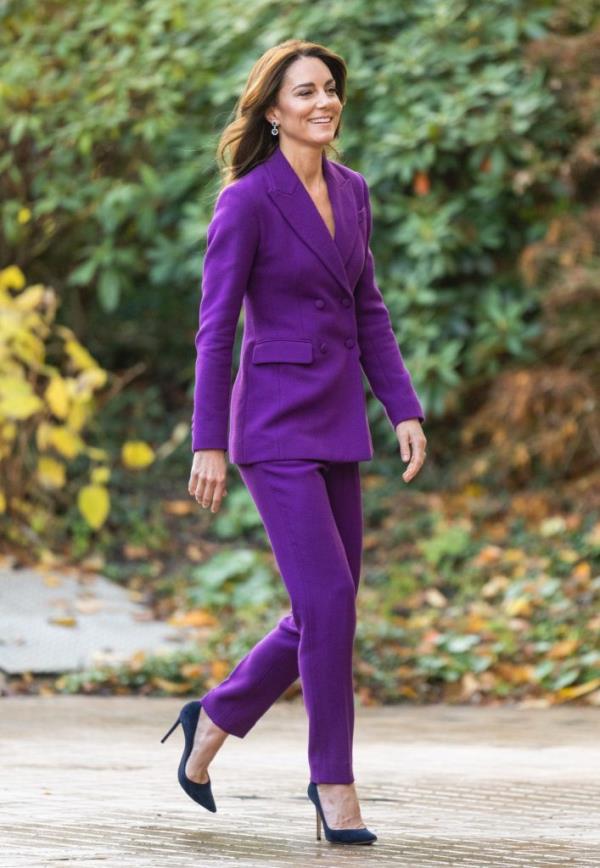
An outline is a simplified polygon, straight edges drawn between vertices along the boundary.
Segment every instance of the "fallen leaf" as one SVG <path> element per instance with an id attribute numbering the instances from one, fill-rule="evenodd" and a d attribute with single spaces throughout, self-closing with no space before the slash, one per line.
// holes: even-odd
<path id="1" fill-rule="evenodd" d="M 182 500 L 184 499 L 163 501 L 163 509 L 167 514 L 179 516 L 186 515 L 196 512 L 198 505 L 196 501 L 190 497 L 190 500 Z"/>
<path id="2" fill-rule="evenodd" d="M 103 609 L 105 605 L 105 601 L 95 597 L 86 597 L 77 599 L 74 604 L 76 609 L 80 612 L 86 614 L 93 614 Z"/>
<path id="3" fill-rule="evenodd" d="M 186 693 L 192 688 L 189 682 L 178 683 L 156 676 L 152 678 L 152 684 L 157 687 L 171 694 L 181 694 Z"/>
<path id="4" fill-rule="evenodd" d="M 72 616 L 66 615 L 64 616 L 57 616 L 48 618 L 49 623 L 59 626 L 72 627 L 77 626 L 77 619 Z"/>

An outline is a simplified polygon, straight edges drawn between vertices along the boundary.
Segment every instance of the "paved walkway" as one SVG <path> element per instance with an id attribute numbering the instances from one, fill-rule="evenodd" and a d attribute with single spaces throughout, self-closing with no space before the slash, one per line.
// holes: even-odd
<path id="1" fill-rule="evenodd" d="M 303 704 L 277 702 L 243 740 L 231 735 L 210 767 L 218 813 L 209 813 L 190 800 L 179 787 L 175 776 L 184 738 L 179 728 L 164 745 L 159 742 L 185 700 L 118 697 L 11 697 L 0 700 L 1 798 L 0 865 L 12 868 L 58 865 L 210 868 L 214 866 L 289 866 L 332 868 L 348 865 L 459 866 L 474 868 L 541 868 L 545 866 L 600 866 L 600 757 L 599 710 L 564 706 L 548 709 L 437 707 L 356 708 L 355 773 L 364 821 L 380 838 L 370 847 L 343 847 L 316 840 L 314 808 L 307 798 L 306 722 Z"/>
<path id="2" fill-rule="evenodd" d="M 56 673 L 80 670 L 104 663 L 116 664 L 141 651 L 150 653 L 171 652 L 194 642 L 193 631 L 155 620 L 150 609 L 134 599 L 135 593 L 98 574 L 84 572 L 76 568 L 46 569 L 16 569 L 0 554 L 0 671 L 11 674 L 24 673 Z"/>

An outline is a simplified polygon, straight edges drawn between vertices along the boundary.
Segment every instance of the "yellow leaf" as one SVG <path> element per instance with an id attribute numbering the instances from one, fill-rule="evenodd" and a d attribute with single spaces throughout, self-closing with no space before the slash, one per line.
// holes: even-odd
<path id="1" fill-rule="evenodd" d="M 0 414 L 12 420 L 23 420 L 30 417 L 43 408 L 43 403 L 36 395 L 32 394 L 29 395 L 21 394 L 15 396 L 11 399 L 0 397 Z"/>
<path id="2" fill-rule="evenodd" d="M 182 676 L 186 678 L 200 678 L 204 672 L 204 668 L 203 664 L 195 663 L 186 663 L 181 666 L 180 671 Z"/>
<path id="3" fill-rule="evenodd" d="M 526 466 L 530 461 L 530 456 L 527 448 L 525 444 L 517 443 L 513 449 L 511 457 L 511 463 L 515 466 Z"/>
<path id="4" fill-rule="evenodd" d="M 519 664 L 498 662 L 494 667 L 496 674 L 510 683 L 517 684 L 529 683 L 533 681 L 534 677 L 534 667 L 529 664 Z"/>
<path id="5" fill-rule="evenodd" d="M 6 510 L 6 498 L 3 492 L 1 490 L 0 493 L 0 513 L 4 513 Z"/>
<path id="6" fill-rule="evenodd" d="M 179 614 L 175 614 L 169 618 L 167 623 L 172 626 L 183 627 L 188 626 L 192 627 L 215 626 L 219 623 L 214 616 L 205 610 L 198 609 Z"/>
<path id="7" fill-rule="evenodd" d="M 574 653 L 577 650 L 579 643 L 577 639 L 566 639 L 555 644 L 548 652 L 547 656 L 552 659 L 559 659 L 567 657 Z"/>
<path id="8" fill-rule="evenodd" d="M 6 289 L 12 288 L 20 290 L 25 286 L 25 278 L 20 268 L 14 265 L 6 268 L 0 271 L 0 290 L 4 291 Z"/>
<path id="9" fill-rule="evenodd" d="M 558 696 L 562 699 L 569 699 L 576 698 L 591 692 L 600 686 L 600 678 L 597 678 L 582 684 L 563 687 L 558 692 Z"/>
<path id="10" fill-rule="evenodd" d="M 55 375 L 50 381 L 45 392 L 45 397 L 52 413 L 58 418 L 63 419 L 67 416 L 69 408 L 70 402 L 67 385 L 64 379 L 59 375 Z"/>
<path id="11" fill-rule="evenodd" d="M 519 616 L 523 615 L 526 616 L 531 614 L 531 604 L 530 600 L 524 597 L 521 597 L 509 600 L 505 604 L 505 608 L 508 615 L 513 616 Z"/>
<path id="12" fill-rule="evenodd" d="M 14 302 L 17 308 L 22 311 L 32 311 L 39 307 L 48 289 L 41 284 L 36 284 L 30 286 L 14 299 Z M 41 322 L 41 320 L 36 321 Z"/>
<path id="13" fill-rule="evenodd" d="M 106 371 L 94 364 L 95 365 L 87 368 L 78 375 L 78 390 L 87 396 L 96 389 L 103 387 L 107 380 L 108 376 Z"/>
<path id="14" fill-rule="evenodd" d="M 30 383 L 23 378 L 4 374 L 0 379 L 0 416 L 13 420 L 22 420 L 28 418 L 43 407 L 43 403 L 34 392 Z"/>
<path id="15" fill-rule="evenodd" d="M 576 550 L 567 548 L 563 548 L 558 551 L 558 555 L 561 560 L 568 563 L 574 563 L 579 559 L 580 555 Z"/>
<path id="16" fill-rule="evenodd" d="M 464 486 L 463 493 L 468 497 L 481 497 L 486 493 L 486 489 L 480 484 L 471 482 Z"/>
<path id="17" fill-rule="evenodd" d="M 91 484 L 81 488 L 78 494 L 78 507 L 81 513 L 90 526 L 96 530 L 100 528 L 105 521 L 109 511 L 110 502 L 108 491 L 105 487 L 99 485 Z"/>
<path id="18" fill-rule="evenodd" d="M 93 483 L 98 484 L 102 484 L 108 482 L 110 478 L 110 468 L 105 466 L 103 467 L 97 467 L 92 469 L 90 476 Z"/>
<path id="19" fill-rule="evenodd" d="M 477 566 L 484 566 L 495 563 L 500 560 L 503 554 L 503 549 L 497 545 L 489 544 L 482 548 L 474 559 L 474 564 Z"/>
<path id="20" fill-rule="evenodd" d="M 97 367 L 97 363 L 88 351 L 73 337 L 65 340 L 65 350 L 70 357 L 76 369 L 81 370 Z"/>
<path id="21" fill-rule="evenodd" d="M 213 678 L 215 678 L 217 682 L 220 682 L 228 673 L 231 668 L 227 661 L 221 660 L 214 660 L 211 665 L 211 671 Z"/>
<path id="22" fill-rule="evenodd" d="M 19 224 L 25 224 L 30 221 L 31 217 L 31 212 L 29 208 L 25 207 L 21 207 L 17 214 L 17 220 Z"/>
<path id="23" fill-rule="evenodd" d="M 39 370 L 45 358 L 45 349 L 43 341 L 38 338 L 33 332 L 22 330 L 15 334 L 12 344 L 13 354 L 34 369 Z"/>
<path id="24" fill-rule="evenodd" d="M 86 453 L 92 461 L 107 461 L 109 457 L 107 450 L 98 447 L 88 446 L 86 449 Z"/>
<path id="25" fill-rule="evenodd" d="M 49 623 L 60 626 L 73 627 L 77 625 L 77 620 L 75 617 L 68 615 L 58 616 L 48 618 Z"/>
<path id="26" fill-rule="evenodd" d="M 16 425 L 13 421 L 9 422 L 7 421 L 1 426 L 0 431 L 0 435 L 1 439 L 7 442 L 12 442 L 15 438 L 18 430 Z"/>
<path id="27" fill-rule="evenodd" d="M 51 430 L 49 438 L 49 444 L 55 448 L 60 454 L 67 458 L 74 458 L 81 452 L 84 447 L 84 443 L 77 433 L 72 431 L 65 426 L 56 426 Z"/>
<path id="28" fill-rule="evenodd" d="M 146 652 L 143 650 L 138 650 L 131 655 L 128 661 L 131 670 L 136 671 L 140 671 L 146 660 Z"/>
<path id="29" fill-rule="evenodd" d="M 53 427 L 50 423 L 42 420 L 37 426 L 35 433 L 37 447 L 40 451 L 44 451 L 49 448 L 50 444 Z"/>
<path id="30" fill-rule="evenodd" d="M 131 469 L 143 468 L 154 462 L 154 452 L 150 446 L 143 441 L 129 441 L 122 445 L 121 457 L 124 465 Z"/>
<path id="31" fill-rule="evenodd" d="M 591 579 L 591 567 L 590 562 L 584 561 L 576 565 L 572 573 L 573 577 L 580 579 Z"/>
<path id="32" fill-rule="evenodd" d="M 179 500 L 163 501 L 163 509 L 167 514 L 179 516 L 183 515 L 187 515 L 194 511 L 195 504 L 190 501 L 185 501 L 181 499 Z M 192 508 L 190 510 L 190 504 Z"/>
<path id="33" fill-rule="evenodd" d="M 66 477 L 64 464 L 51 457 L 45 457 L 43 456 L 38 459 L 37 470 L 37 477 L 43 487 L 50 489 L 56 489 L 61 488 L 65 485 Z"/>
<path id="34" fill-rule="evenodd" d="M 525 552 L 521 549 L 517 548 L 507 548 L 504 552 L 503 559 L 505 562 L 512 563 L 520 563 L 524 560 L 525 556 Z"/>
<path id="35" fill-rule="evenodd" d="M 166 692 L 172 694 L 182 694 L 187 692 L 190 688 L 189 682 L 178 683 L 156 676 L 151 679 L 153 685 L 160 688 Z"/>
<path id="36" fill-rule="evenodd" d="M 71 402 L 65 421 L 68 427 L 74 431 L 81 431 L 90 414 L 91 407 L 87 401 L 76 400 Z"/>
<path id="37" fill-rule="evenodd" d="M 488 628 L 489 624 L 489 620 L 476 613 L 469 613 L 467 620 L 467 628 L 469 632 L 476 633 L 481 632 Z"/>

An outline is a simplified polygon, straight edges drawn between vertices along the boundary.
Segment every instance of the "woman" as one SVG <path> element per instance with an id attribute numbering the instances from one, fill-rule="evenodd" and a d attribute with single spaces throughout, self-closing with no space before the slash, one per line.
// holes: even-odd
<path id="1" fill-rule="evenodd" d="M 323 820 L 328 841 L 369 844 L 377 838 L 363 823 L 354 786 L 352 751 L 354 716 L 352 657 L 362 545 L 362 517 L 359 463 L 373 457 L 361 369 L 394 426 L 404 462 L 411 461 L 402 476 L 407 483 L 419 472 L 425 457 L 424 413 L 399 350 L 388 312 L 374 278 L 374 261 L 369 245 L 372 220 L 367 183 L 361 174 L 326 157 L 325 149 L 339 133 L 347 70 L 342 58 L 319 44 L 291 39 L 265 52 L 252 69 L 233 122 L 221 137 L 220 152 L 230 147 L 233 159 L 208 229 L 199 320 L 192 434 L 193 462 L 188 490 L 204 508 L 217 512 L 226 493 L 226 450 L 239 469 L 261 516 L 291 602 L 291 611 L 242 659 L 223 682 L 183 708 L 171 731 L 182 722 L 186 743 L 178 774 L 186 793 L 210 810 L 216 811 L 207 767 L 229 733 L 242 738 L 299 675 L 309 722 L 308 758 L 311 778 L 307 791 L 316 808 L 317 838 Z M 230 391 L 233 343 L 242 303 L 244 307 L 244 329 L 239 370 Z"/>

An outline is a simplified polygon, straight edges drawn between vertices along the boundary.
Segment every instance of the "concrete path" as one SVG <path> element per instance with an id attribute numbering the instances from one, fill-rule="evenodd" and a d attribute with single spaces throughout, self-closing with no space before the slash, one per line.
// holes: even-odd
<path id="1" fill-rule="evenodd" d="M 0 563 L 0 670 L 9 674 L 28 672 L 36 674 L 74 671 L 105 663 L 114 665 L 126 660 L 139 650 L 149 653 L 168 653 L 186 646 L 190 631 L 155 620 L 149 608 L 133 598 L 131 592 L 99 574 L 87 574 L 80 571 L 19 569 Z"/>
<path id="2" fill-rule="evenodd" d="M 474 868 L 541 868 L 545 866 L 600 866 L 600 713 L 597 709 L 565 706 L 550 709 L 478 708 L 451 706 L 356 708 L 355 777 L 365 822 L 380 838 L 371 847 L 336 846 L 315 838 L 315 810 L 307 798 L 306 721 L 303 703 L 277 702 L 243 740 L 231 735 L 210 767 L 218 813 L 209 813 L 193 802 L 180 788 L 175 775 L 184 741 L 179 727 L 165 744 L 159 743 L 185 699 L 54 697 L 9 697 L 0 701 L 1 784 L 0 865 L 4 868 L 34 868 L 64 864 L 76 866 L 207 868 L 214 866 L 289 866 L 335 868 L 348 865 L 467 866 Z"/>

